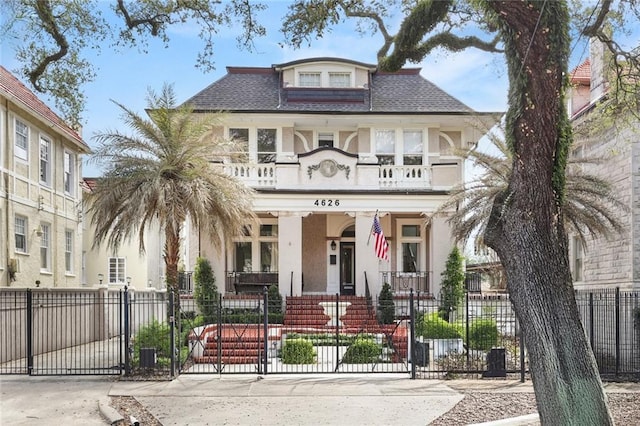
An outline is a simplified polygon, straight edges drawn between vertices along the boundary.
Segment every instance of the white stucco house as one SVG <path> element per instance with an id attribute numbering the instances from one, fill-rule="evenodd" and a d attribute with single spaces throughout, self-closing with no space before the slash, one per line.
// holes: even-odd
<path id="1" fill-rule="evenodd" d="M 497 120 L 497 114 L 476 112 L 423 77 L 419 68 L 405 68 L 393 73 L 380 71 L 376 65 L 338 58 L 312 58 L 264 67 L 228 67 L 225 75 L 186 101 L 196 114 L 224 111 L 224 124 L 218 130 L 220 136 L 245 141 L 248 161 L 241 163 L 222 161 L 213 164 L 255 189 L 254 210 L 261 223 L 257 226 L 248 225 L 246 235 L 218 252 L 208 239 L 196 229 L 191 229 L 187 237 L 185 267 L 192 270 L 199 255 L 211 260 L 220 290 L 234 292 L 238 283 L 250 275 L 255 279 L 277 281 L 281 295 L 329 294 L 354 295 L 377 294 L 385 281 L 397 292 L 413 290 L 425 294 L 438 295 L 441 274 L 453 243 L 445 217 L 433 216 L 434 212 L 447 197 L 450 189 L 465 178 L 463 160 L 453 154 L 453 148 L 473 146 L 483 134 L 477 129 L 491 127 Z M 376 214 L 388 245 L 388 259 L 381 259 L 375 254 L 372 227 Z"/>

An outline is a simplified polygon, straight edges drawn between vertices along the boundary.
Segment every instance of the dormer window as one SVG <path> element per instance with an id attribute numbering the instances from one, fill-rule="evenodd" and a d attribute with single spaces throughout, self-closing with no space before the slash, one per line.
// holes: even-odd
<path id="1" fill-rule="evenodd" d="M 321 73 L 317 72 L 299 72 L 299 87 L 321 87 Z"/>
<path id="2" fill-rule="evenodd" d="M 334 133 L 321 132 L 319 133 L 318 134 L 318 146 L 319 148 L 326 147 L 333 147 L 334 145 Z"/>
<path id="3" fill-rule="evenodd" d="M 351 87 L 351 73 L 347 72 L 329 72 L 329 86 L 337 88 L 346 88 Z"/>

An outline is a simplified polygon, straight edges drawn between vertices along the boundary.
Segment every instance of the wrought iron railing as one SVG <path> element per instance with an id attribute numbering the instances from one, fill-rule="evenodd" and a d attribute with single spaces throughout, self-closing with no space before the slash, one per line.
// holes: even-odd
<path id="1" fill-rule="evenodd" d="M 390 284 L 393 293 L 409 292 L 412 288 L 415 292 L 424 293 L 431 293 L 429 277 L 431 273 L 430 271 L 404 272 L 400 271 L 382 271 L 380 274 L 382 283 L 386 282 Z"/>

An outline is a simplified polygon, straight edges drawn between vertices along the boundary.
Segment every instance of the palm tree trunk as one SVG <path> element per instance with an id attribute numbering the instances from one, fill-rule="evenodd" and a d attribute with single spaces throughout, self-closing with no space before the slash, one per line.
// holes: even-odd
<path id="1" fill-rule="evenodd" d="M 171 224 L 167 224 L 165 228 L 165 242 L 164 257 L 166 272 L 166 282 L 167 290 L 174 295 L 174 306 L 178 309 L 180 304 L 179 293 L 178 268 L 179 261 L 180 241 L 180 226 L 172 226 Z"/>

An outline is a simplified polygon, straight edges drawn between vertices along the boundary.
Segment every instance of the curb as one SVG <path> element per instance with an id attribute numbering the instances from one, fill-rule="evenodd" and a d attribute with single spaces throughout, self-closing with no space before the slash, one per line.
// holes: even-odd
<path id="1" fill-rule="evenodd" d="M 98 399 L 98 408 L 100 413 L 107 422 L 108 424 L 113 425 L 120 424 L 118 423 L 125 422 L 123 416 L 114 408 L 110 406 L 108 397 Z"/>
<path id="2" fill-rule="evenodd" d="M 520 426 L 539 425 L 540 423 L 539 417 L 538 413 L 534 413 L 526 415 L 510 418 L 487 422 L 471 424 L 466 426 Z"/>

